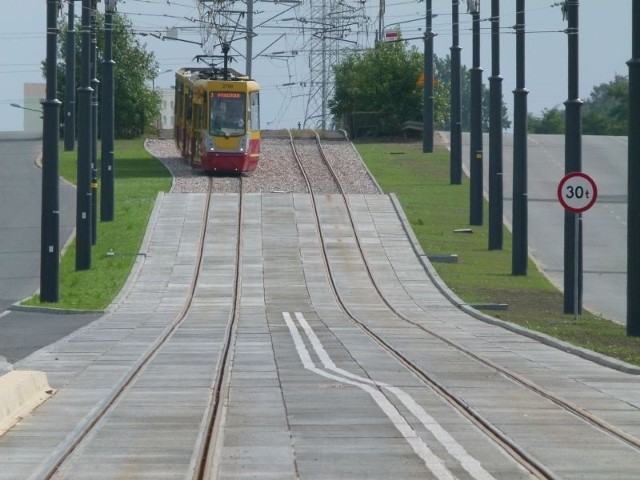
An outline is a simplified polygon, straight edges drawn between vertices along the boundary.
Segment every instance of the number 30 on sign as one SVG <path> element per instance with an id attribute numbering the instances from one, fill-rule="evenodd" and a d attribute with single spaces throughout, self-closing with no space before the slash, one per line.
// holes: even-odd
<path id="1" fill-rule="evenodd" d="M 563 177 L 558 186 L 557 193 L 558 198 L 562 206 L 567 210 L 573 213 L 581 213 L 588 210 L 595 204 L 598 194 L 597 187 L 594 180 L 587 174 L 580 172 L 572 172 Z"/>

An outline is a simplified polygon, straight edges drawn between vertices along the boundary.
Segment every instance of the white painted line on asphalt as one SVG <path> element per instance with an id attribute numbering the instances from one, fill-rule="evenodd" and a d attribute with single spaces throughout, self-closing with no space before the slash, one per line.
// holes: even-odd
<path id="1" fill-rule="evenodd" d="M 406 421 L 391 402 L 378 390 L 369 385 L 340 377 L 324 371 L 316 367 L 288 311 L 283 313 L 283 317 L 289 329 L 299 356 L 305 368 L 319 375 L 339 382 L 358 387 L 370 395 L 380 408 L 388 417 L 414 451 L 424 462 L 427 467 L 438 479 L 451 480 L 455 478 L 441 459 L 434 454 Z"/>
<path id="2" fill-rule="evenodd" d="M 325 368 L 355 381 L 383 388 L 394 394 L 405 406 L 423 425 L 427 430 L 431 432 L 441 445 L 445 447 L 450 454 L 460 462 L 462 466 L 474 479 L 483 480 L 493 480 L 492 475 L 484 469 L 479 461 L 473 457 L 431 416 L 408 394 L 400 388 L 353 374 L 336 366 L 327 353 L 320 341 L 302 313 L 295 312 L 296 318 L 302 327 L 316 353 L 323 364 Z"/>
<path id="3" fill-rule="evenodd" d="M 12 312 L 9 310 L 5 310 L 4 312 L 0 313 L 0 319 L 10 314 Z"/>
<path id="4" fill-rule="evenodd" d="M 318 357 L 326 369 L 361 383 L 383 388 L 395 395 L 402 403 L 438 441 L 453 457 L 457 459 L 465 470 L 474 478 L 480 480 L 493 480 L 493 476 L 483 468 L 481 463 L 473 457 L 430 415 L 406 392 L 400 388 L 357 375 L 336 366 L 302 313 L 295 312 L 296 317 Z M 282 312 L 287 314 L 291 318 L 288 312 Z"/>
<path id="5" fill-rule="evenodd" d="M 391 402 L 378 390 L 369 385 L 343 378 L 324 371 L 316 367 L 289 313 L 283 311 L 283 317 L 289 329 L 299 356 L 305 368 L 321 376 L 357 387 L 369 394 L 387 416 L 409 444 L 417 455 L 421 457 L 427 467 L 438 479 L 451 480 L 455 478 L 441 459 L 436 456 L 406 421 Z"/>

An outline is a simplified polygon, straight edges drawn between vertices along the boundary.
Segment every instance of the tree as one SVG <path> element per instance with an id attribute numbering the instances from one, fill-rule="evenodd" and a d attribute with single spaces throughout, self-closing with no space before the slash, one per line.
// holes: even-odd
<path id="1" fill-rule="evenodd" d="M 590 96 L 583 106 L 583 133 L 597 135 L 627 135 L 628 131 L 629 101 L 629 84 L 627 76 L 616 75 L 614 79 L 610 82 L 601 84 L 594 87 Z"/>
<path id="2" fill-rule="evenodd" d="M 130 138 L 143 134 L 146 128 L 152 126 L 153 120 L 159 115 L 160 95 L 146 86 L 157 74 L 158 64 L 153 53 L 145 52 L 145 47 L 135 38 L 131 22 L 123 15 L 113 15 L 113 59 L 115 63 L 114 72 L 115 82 L 114 87 L 116 102 L 114 116 L 116 138 Z M 58 77 L 58 98 L 65 103 L 67 26 L 64 26 L 59 37 L 59 47 L 57 71 Z M 98 50 L 98 61 L 97 77 L 100 82 L 102 77 L 103 43 L 104 19 L 104 15 L 97 12 Z M 81 24 L 76 25 L 76 85 L 80 87 L 81 69 Z M 62 115 L 61 122 L 65 121 Z M 63 108 L 60 115 L 64 114 Z"/>
<path id="3" fill-rule="evenodd" d="M 584 103 L 581 111 L 582 125 L 582 133 L 592 135 L 627 135 L 628 127 L 629 103 L 628 98 L 629 84 L 627 76 L 616 75 L 611 82 L 601 84 L 594 87 L 589 97 Z M 540 116 L 529 115 L 529 132 L 545 134 L 563 134 L 565 130 L 565 112 L 557 106 L 551 109 L 544 109 Z"/>
<path id="4" fill-rule="evenodd" d="M 328 103 L 335 123 L 342 124 L 343 115 L 358 112 L 375 112 L 379 128 L 388 134 L 398 133 L 401 124 L 408 120 L 422 120 L 422 94 L 416 87 L 416 82 L 422 70 L 422 57 L 415 48 L 407 49 L 404 42 L 378 42 L 374 48 L 350 54 L 340 63 L 333 67 L 335 78 L 335 88 L 334 97 Z"/>
<path id="5" fill-rule="evenodd" d="M 557 106 L 550 109 L 544 109 L 539 117 L 529 113 L 528 118 L 528 129 L 529 133 L 542 134 L 563 134 L 565 130 L 565 112 Z"/>
<path id="6" fill-rule="evenodd" d="M 389 135 L 398 133 L 402 123 L 409 120 L 422 121 L 423 99 L 423 89 L 417 87 L 416 83 L 424 69 L 424 56 L 414 47 L 409 48 L 402 41 L 379 43 L 372 49 L 352 53 L 334 67 L 335 83 L 334 97 L 328 103 L 336 124 L 342 124 L 345 115 L 352 116 L 366 112 L 375 119 L 374 123 L 378 133 L 382 131 Z M 439 129 L 448 130 L 450 125 L 450 101 L 451 81 L 450 56 L 441 59 L 434 54 L 434 74 L 436 79 L 434 87 L 434 126 Z M 462 130 L 468 130 L 470 122 L 470 71 L 464 66 L 461 71 L 462 81 Z M 489 91 L 483 84 L 483 130 L 489 131 Z M 503 126 L 506 130 L 512 124 L 507 116 L 507 108 L 503 101 Z"/>
<path id="7" fill-rule="evenodd" d="M 438 90 L 442 92 L 442 106 L 445 110 L 442 123 L 436 123 L 437 126 L 443 130 L 450 130 L 450 102 L 451 80 L 451 59 L 448 54 L 443 60 L 434 55 L 434 72 L 439 81 L 440 86 Z M 463 131 L 470 131 L 470 96 L 471 92 L 470 81 L 470 70 L 462 64 L 461 69 L 461 122 Z M 483 83 L 481 88 L 482 102 L 482 128 L 484 132 L 488 132 L 490 125 L 490 115 L 489 113 L 490 91 Z M 509 129 L 511 125 L 506 104 L 503 98 L 502 105 L 502 119 L 503 129 Z"/>

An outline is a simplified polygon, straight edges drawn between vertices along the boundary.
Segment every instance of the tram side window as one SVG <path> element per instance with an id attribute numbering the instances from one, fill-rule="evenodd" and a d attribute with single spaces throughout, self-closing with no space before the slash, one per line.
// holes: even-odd
<path id="1" fill-rule="evenodd" d="M 188 123 L 192 123 L 193 119 L 192 115 L 193 99 L 193 95 L 192 90 L 189 90 L 187 95 L 186 104 L 186 113 L 185 117 Z"/>
<path id="2" fill-rule="evenodd" d="M 260 122 L 259 99 L 259 92 L 252 92 L 250 95 L 250 130 L 260 130 Z"/>
<path id="3" fill-rule="evenodd" d="M 194 129 L 196 130 L 200 130 L 201 128 L 201 112 L 202 108 L 201 104 L 196 104 L 195 103 L 193 112 L 194 114 Z"/>
<path id="4" fill-rule="evenodd" d="M 182 94 L 179 88 L 179 85 L 177 81 L 176 83 L 175 93 L 174 108 L 174 113 L 179 119 L 182 115 L 182 104 L 181 100 Z"/>

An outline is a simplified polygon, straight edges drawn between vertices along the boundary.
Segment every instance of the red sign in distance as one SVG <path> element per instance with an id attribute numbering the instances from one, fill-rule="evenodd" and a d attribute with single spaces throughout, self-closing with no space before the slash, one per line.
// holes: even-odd
<path id="1" fill-rule="evenodd" d="M 558 185 L 557 194 L 559 200 L 564 209 L 577 214 L 588 210 L 595 204 L 598 194 L 597 186 L 594 180 L 588 175 L 582 172 L 573 172 L 564 176 Z"/>

